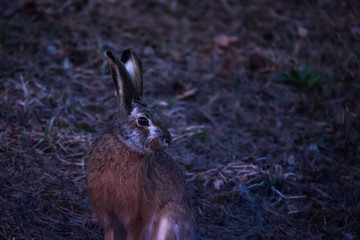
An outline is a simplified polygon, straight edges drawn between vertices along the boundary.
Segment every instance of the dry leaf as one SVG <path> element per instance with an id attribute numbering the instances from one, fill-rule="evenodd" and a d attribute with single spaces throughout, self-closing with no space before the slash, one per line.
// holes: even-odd
<path id="1" fill-rule="evenodd" d="M 194 96 L 198 90 L 197 88 L 193 88 L 193 89 L 188 90 L 181 94 L 176 97 L 178 101 L 179 100 L 183 100 L 190 97 Z"/>
<path id="2" fill-rule="evenodd" d="M 295 157 L 292 155 L 290 155 L 287 160 L 288 164 L 290 165 L 294 165 L 295 163 Z"/>
<path id="3" fill-rule="evenodd" d="M 303 38 L 307 37 L 308 33 L 308 29 L 305 29 L 307 28 L 301 26 L 297 26 L 297 30 L 300 37 Z"/>
<path id="4" fill-rule="evenodd" d="M 177 61 L 181 60 L 181 53 L 179 51 L 173 50 L 169 50 L 169 53 L 172 57 L 174 59 Z"/>
<path id="5" fill-rule="evenodd" d="M 219 179 L 218 179 L 214 181 L 214 187 L 216 190 L 220 190 L 220 189 L 224 183 L 223 180 Z"/>
<path id="6" fill-rule="evenodd" d="M 220 35 L 214 38 L 214 42 L 221 47 L 227 47 L 232 43 L 236 42 L 238 40 L 237 37 L 233 36 Z"/>

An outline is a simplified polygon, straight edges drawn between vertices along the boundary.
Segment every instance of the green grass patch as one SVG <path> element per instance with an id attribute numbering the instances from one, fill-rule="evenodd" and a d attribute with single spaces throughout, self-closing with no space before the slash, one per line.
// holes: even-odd
<path id="1" fill-rule="evenodd" d="M 278 83 L 287 84 L 293 86 L 296 91 L 303 93 L 324 93 L 328 96 L 331 96 L 333 94 L 333 90 L 330 84 L 330 78 L 324 74 L 318 71 L 314 70 L 311 66 L 307 65 L 304 69 L 291 69 L 283 73 L 272 76 L 271 80 Z"/>

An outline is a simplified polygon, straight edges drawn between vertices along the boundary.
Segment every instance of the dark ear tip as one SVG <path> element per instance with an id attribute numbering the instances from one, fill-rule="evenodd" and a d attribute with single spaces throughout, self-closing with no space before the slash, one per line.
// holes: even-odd
<path id="1" fill-rule="evenodd" d="M 110 50 L 107 50 L 106 53 L 107 57 L 113 60 L 115 59 L 114 55 L 113 54 Z"/>
<path id="2" fill-rule="evenodd" d="M 132 52 L 130 48 L 128 49 L 127 49 L 122 52 L 121 61 L 124 63 L 126 63 L 131 57 Z"/>

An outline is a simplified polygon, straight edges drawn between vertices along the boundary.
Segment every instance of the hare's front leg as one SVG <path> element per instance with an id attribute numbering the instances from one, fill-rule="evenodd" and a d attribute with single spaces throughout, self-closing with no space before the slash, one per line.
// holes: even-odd
<path id="1" fill-rule="evenodd" d="M 114 229 L 111 227 L 106 227 L 104 231 L 104 240 L 114 240 Z"/>
<path id="2" fill-rule="evenodd" d="M 119 226 L 115 227 L 109 227 L 105 228 L 104 233 L 104 240 L 123 240 L 128 239 L 127 236 L 126 232 L 123 226 Z"/>
<path id="3" fill-rule="evenodd" d="M 194 238 L 191 228 L 192 226 L 189 225 L 185 210 L 182 206 L 175 203 L 168 203 L 160 210 L 157 221 L 154 224 L 154 230 L 153 235 L 156 236 L 152 239 L 161 240 L 193 240 Z"/>
<path id="4" fill-rule="evenodd" d="M 165 240 L 178 239 L 177 235 L 174 228 L 175 227 L 168 217 L 164 216 L 160 219 L 158 226 L 155 239 L 160 240 Z"/>

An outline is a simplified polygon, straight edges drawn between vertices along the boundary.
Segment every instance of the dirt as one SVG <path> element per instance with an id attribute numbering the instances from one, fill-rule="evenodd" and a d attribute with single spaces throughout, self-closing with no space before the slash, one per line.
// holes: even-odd
<path id="1" fill-rule="evenodd" d="M 117 105 L 105 52 L 110 49 L 118 54 L 130 47 L 142 58 L 144 70 L 144 101 L 158 110 L 167 123 L 174 142 L 167 151 L 184 169 L 192 194 L 193 206 L 196 213 L 198 239 L 359 239 L 360 235 L 360 19 L 360 5 L 358 1 L 267 1 L 263 0 L 247 1 L 173 1 L 169 0 L 147 1 L 97 1 L 93 0 L 63 1 L 17 1 L 1 1 L 0 14 L 0 239 L 101 239 L 103 234 L 89 203 L 85 178 L 86 154 L 92 142 L 106 127 L 114 116 Z"/>

